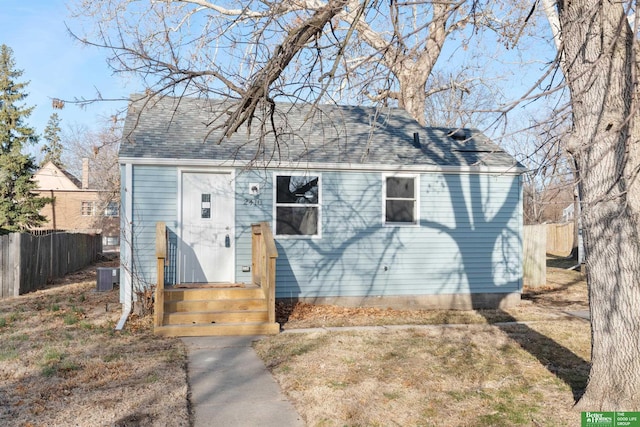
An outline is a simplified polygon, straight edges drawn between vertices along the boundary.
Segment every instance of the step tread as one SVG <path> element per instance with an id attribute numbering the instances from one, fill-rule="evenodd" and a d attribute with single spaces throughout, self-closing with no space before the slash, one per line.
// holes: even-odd
<path id="1" fill-rule="evenodd" d="M 267 299 L 261 290 L 256 291 L 252 290 L 247 292 L 239 292 L 235 291 L 229 292 L 218 292 L 214 293 L 203 291 L 185 293 L 179 292 L 165 292 L 164 296 L 166 301 L 186 301 L 209 300 L 227 299 L 230 300 L 257 299 Z"/>
<path id="2" fill-rule="evenodd" d="M 223 311 L 239 311 L 262 310 L 268 309 L 266 300 L 258 299 L 246 299 L 244 300 L 203 300 L 169 301 L 165 301 L 164 306 L 164 312 L 187 312 L 196 311 L 200 312 Z"/>
<path id="3" fill-rule="evenodd" d="M 199 316 L 210 316 L 233 315 L 259 315 L 266 314 L 269 312 L 265 307 L 264 309 L 242 310 L 227 310 L 195 311 L 164 311 L 164 316 L 178 317 Z"/>
<path id="4" fill-rule="evenodd" d="M 183 325 L 166 325 L 153 328 L 156 335 L 169 336 L 206 336 L 229 335 L 256 335 L 275 334 L 279 333 L 280 327 L 279 323 L 261 322 L 234 322 L 230 323 L 203 324 Z"/>
<path id="5" fill-rule="evenodd" d="M 269 316 L 268 312 L 265 308 L 264 310 L 250 310 L 228 311 L 209 311 L 187 312 L 165 312 L 163 318 L 163 325 L 194 324 L 222 324 L 240 322 L 263 322 L 268 321 Z"/>

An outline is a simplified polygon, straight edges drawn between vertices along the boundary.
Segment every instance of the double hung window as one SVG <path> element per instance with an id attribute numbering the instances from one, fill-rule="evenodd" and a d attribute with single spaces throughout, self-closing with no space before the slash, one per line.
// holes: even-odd
<path id="1" fill-rule="evenodd" d="M 406 224 L 416 225 L 418 216 L 418 186 L 417 177 L 413 176 L 384 176 L 384 222 L 388 225 L 399 225 Z"/>
<path id="2" fill-rule="evenodd" d="M 275 230 L 277 236 L 307 236 L 311 237 L 320 235 L 320 176 L 296 175 L 276 175 L 275 179 L 276 183 Z"/>
<path id="3" fill-rule="evenodd" d="M 113 201 L 109 201 L 106 207 L 104 215 L 110 217 L 118 217 L 119 215 L 119 206 L 118 202 Z"/>
<path id="4" fill-rule="evenodd" d="M 93 201 L 82 201 L 81 204 L 81 215 L 84 216 L 94 216 L 95 214 L 95 202 Z"/>

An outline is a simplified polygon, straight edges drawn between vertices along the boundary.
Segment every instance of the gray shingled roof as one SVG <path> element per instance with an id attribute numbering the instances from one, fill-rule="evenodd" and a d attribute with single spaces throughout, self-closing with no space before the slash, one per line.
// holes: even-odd
<path id="1" fill-rule="evenodd" d="M 120 153 L 120 158 L 166 159 L 196 159 L 246 163 L 251 161 L 266 162 L 272 167 L 282 163 L 301 162 L 319 164 L 347 164 L 401 166 L 485 166 L 501 168 L 519 167 L 512 157 L 476 130 L 464 129 L 465 140 L 457 140 L 449 136 L 451 129 L 421 126 L 402 109 L 387 108 L 323 105 L 313 108 L 307 105 L 278 104 L 272 125 L 269 115 L 261 111 L 252 121 L 250 134 L 246 125 L 230 137 L 222 139 L 222 131 L 220 127 L 234 106 L 233 102 L 164 97 L 160 99 L 132 101 L 129 106 Z M 414 134 L 418 134 L 419 144 L 415 141 Z"/>

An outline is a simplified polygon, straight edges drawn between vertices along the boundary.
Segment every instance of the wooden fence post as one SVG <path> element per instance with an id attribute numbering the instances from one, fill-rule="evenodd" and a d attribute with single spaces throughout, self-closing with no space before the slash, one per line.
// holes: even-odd
<path id="1" fill-rule="evenodd" d="M 166 225 L 163 221 L 156 224 L 156 255 L 157 261 L 156 265 L 157 269 L 157 281 L 155 293 L 154 312 L 154 326 L 158 327 L 163 325 L 164 309 L 164 274 L 165 262 L 167 254 L 167 238 Z"/>

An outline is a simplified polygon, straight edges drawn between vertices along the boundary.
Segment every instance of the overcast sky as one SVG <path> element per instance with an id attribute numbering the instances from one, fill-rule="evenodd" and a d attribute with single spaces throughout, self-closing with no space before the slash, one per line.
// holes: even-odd
<path id="1" fill-rule="evenodd" d="M 50 115 L 56 111 L 62 120 L 61 124 L 63 128 L 72 125 L 85 125 L 94 130 L 102 127 L 103 120 L 107 119 L 126 103 L 103 102 L 82 109 L 75 105 L 68 104 L 61 110 L 52 110 L 51 98 L 72 100 L 76 98 L 93 99 L 98 91 L 106 98 L 112 97 L 117 98 L 126 97 L 137 89 L 128 86 L 120 79 L 112 75 L 105 62 L 105 54 L 98 49 L 82 46 L 68 34 L 65 24 L 70 22 L 64 0 L 0 0 L 0 44 L 5 44 L 13 50 L 16 68 L 24 71 L 21 81 L 28 81 L 26 105 L 36 107 L 26 124 L 35 128 L 38 133 L 42 134 Z"/>

